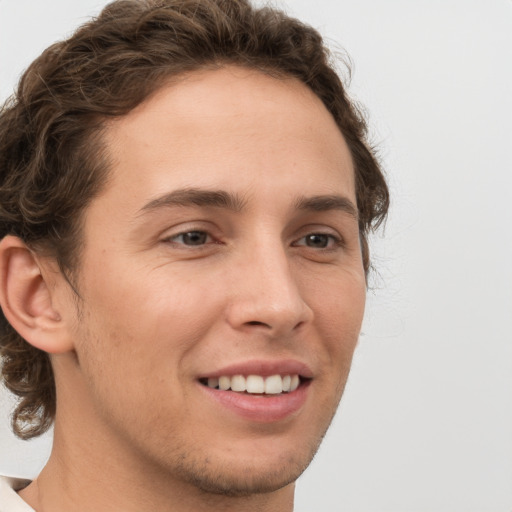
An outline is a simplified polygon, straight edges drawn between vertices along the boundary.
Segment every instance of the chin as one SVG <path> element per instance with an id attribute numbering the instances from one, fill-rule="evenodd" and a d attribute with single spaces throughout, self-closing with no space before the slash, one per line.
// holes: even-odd
<path id="1" fill-rule="evenodd" d="M 166 471 L 173 480 L 178 479 L 182 484 L 189 485 L 202 492 L 213 495 L 239 497 L 261 494 L 273 493 L 295 482 L 308 466 L 316 453 L 321 439 L 316 436 L 308 441 L 295 439 L 283 439 L 263 442 L 256 437 L 246 439 L 242 442 L 233 442 L 228 445 L 222 444 L 215 446 L 215 441 L 199 450 L 195 449 L 176 451 L 166 460 L 161 458 L 164 454 L 160 451 L 161 470 Z"/>
<path id="2" fill-rule="evenodd" d="M 244 461 L 238 460 L 236 464 L 230 466 L 229 462 L 215 467 L 206 460 L 200 465 L 187 466 L 185 462 L 180 469 L 180 477 L 201 491 L 205 493 L 223 496 L 242 497 L 258 494 L 272 493 L 295 482 L 307 467 L 314 454 L 300 462 L 293 457 L 276 465 L 274 461 L 270 461 L 263 467 L 255 464 L 251 461 Z"/>

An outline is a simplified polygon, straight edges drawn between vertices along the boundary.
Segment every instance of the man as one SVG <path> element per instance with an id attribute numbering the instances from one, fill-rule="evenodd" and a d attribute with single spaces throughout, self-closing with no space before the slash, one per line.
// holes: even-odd
<path id="1" fill-rule="evenodd" d="M 369 261 L 367 233 L 385 218 L 389 196 L 381 171 L 365 140 L 366 126 L 346 96 L 317 32 L 275 10 L 254 8 L 242 0 L 115 1 L 68 40 L 50 47 L 24 74 L 16 96 L 3 108 L 0 120 L 0 300 L 3 313 L 1 338 L 4 384 L 21 399 L 13 417 L 13 429 L 22 439 L 37 436 L 54 424 L 54 443 L 49 462 L 32 483 L 4 478 L 0 488 L 0 511 L 196 511 L 235 510 L 288 511 L 293 509 L 294 482 L 311 461 L 341 398 L 362 321 Z"/>

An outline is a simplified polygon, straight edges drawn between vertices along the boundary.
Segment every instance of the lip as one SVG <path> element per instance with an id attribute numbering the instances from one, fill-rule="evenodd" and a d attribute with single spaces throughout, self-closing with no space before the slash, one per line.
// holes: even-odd
<path id="1" fill-rule="evenodd" d="M 296 360 L 256 360 L 234 363 L 198 376 L 197 383 L 206 396 L 224 409 L 246 420 L 259 423 L 269 423 L 281 421 L 290 418 L 299 413 L 307 399 L 313 373 L 308 365 Z M 210 377 L 218 378 L 222 376 L 245 375 L 259 375 L 265 377 L 273 375 L 296 375 L 302 377 L 300 386 L 294 391 L 277 395 L 263 395 L 242 393 L 211 388 L 200 383 L 200 381 Z"/>
<path id="2" fill-rule="evenodd" d="M 213 400 L 227 410 L 244 419 L 259 423 L 270 423 L 284 420 L 298 413 L 303 406 L 307 398 L 311 381 L 306 381 L 301 383 L 295 391 L 274 396 L 272 395 L 254 395 L 230 391 L 225 391 L 208 387 L 199 383 L 198 385 L 209 399 Z"/>
<path id="3" fill-rule="evenodd" d="M 265 377 L 276 375 L 292 375 L 297 374 L 302 377 L 308 379 L 313 379 L 313 373 L 307 364 L 294 360 L 289 359 L 287 360 L 256 360 L 234 363 L 217 370 L 213 370 L 207 373 L 198 376 L 198 379 L 204 379 L 210 377 L 218 378 L 222 376 L 246 375 L 259 375 Z"/>

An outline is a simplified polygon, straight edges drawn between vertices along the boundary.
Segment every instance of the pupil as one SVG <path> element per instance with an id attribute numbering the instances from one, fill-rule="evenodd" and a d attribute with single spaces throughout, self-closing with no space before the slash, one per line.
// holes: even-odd
<path id="1" fill-rule="evenodd" d="M 312 234 L 307 237 L 307 245 L 313 247 L 317 247 L 323 248 L 327 247 L 328 243 L 328 237 L 327 235 L 317 234 Z"/>
<path id="2" fill-rule="evenodd" d="M 205 243 L 206 241 L 206 233 L 198 231 L 193 231 L 191 232 L 185 233 L 183 236 L 183 240 L 185 244 L 190 245 L 200 245 Z"/>

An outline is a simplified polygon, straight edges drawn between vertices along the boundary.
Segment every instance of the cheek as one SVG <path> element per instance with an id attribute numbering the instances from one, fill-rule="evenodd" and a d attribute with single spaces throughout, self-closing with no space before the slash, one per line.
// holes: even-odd
<path id="1" fill-rule="evenodd" d="M 338 279 L 331 279 L 325 282 L 323 286 L 317 287 L 315 293 L 316 305 L 314 309 L 317 326 L 325 347 L 327 356 L 331 363 L 336 366 L 341 375 L 348 373 L 353 353 L 357 343 L 363 319 L 366 299 L 366 285 L 363 272 L 359 273 L 345 273 Z"/>
<path id="2" fill-rule="evenodd" d="M 126 280 L 120 275 L 103 273 L 103 280 L 98 274 L 90 283 L 84 294 L 84 316 L 77 330 L 85 330 L 87 325 L 87 344 L 95 345 L 96 364 L 101 367 L 110 366 L 112 373 L 127 371 L 137 372 L 139 379 L 151 378 L 171 380 L 178 377 L 186 368 L 195 348 L 221 316 L 222 296 L 214 286 L 199 286 L 198 283 L 179 275 L 172 275 L 163 268 L 155 271 L 140 269 L 131 273 L 137 278 Z"/>

